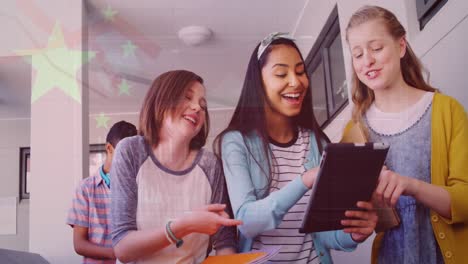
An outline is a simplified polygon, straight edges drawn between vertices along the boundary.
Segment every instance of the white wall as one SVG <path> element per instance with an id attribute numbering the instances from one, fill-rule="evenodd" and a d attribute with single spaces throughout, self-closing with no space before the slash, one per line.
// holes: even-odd
<path id="1" fill-rule="evenodd" d="M 223 109 L 209 110 L 210 120 L 210 132 L 208 136 L 206 145 L 205 146 L 206 149 L 212 150 L 212 145 L 214 140 L 216 136 L 224 130 L 228 125 L 231 119 L 234 112 L 234 108 L 230 109 L 231 108 L 225 108 L 227 109 Z"/>
<path id="2" fill-rule="evenodd" d="M 0 235 L 0 248 L 16 250 L 22 250 L 27 251 L 29 247 L 29 200 L 26 199 L 19 202 L 19 194 L 20 152 L 19 147 L 28 147 L 30 143 L 30 119 L 14 119 L 12 120 L 0 120 L 0 166 L 1 170 L 0 179 L 0 198 L 5 197 L 17 197 L 18 202 L 17 206 L 16 225 L 16 235 Z"/>
<path id="3" fill-rule="evenodd" d="M 468 1 L 458 0 L 453 0 L 447 2 L 437 15 L 431 19 L 422 32 L 415 28 L 410 36 L 410 42 L 418 56 L 420 56 L 424 65 L 430 73 L 430 84 L 441 90 L 444 93 L 454 97 L 463 104 L 466 111 L 468 108 L 468 93 L 466 90 L 466 76 L 468 72 Z M 409 17 L 409 24 L 416 25 L 416 16 Z M 415 6 L 409 5 L 407 10 L 414 10 Z"/>
<path id="4" fill-rule="evenodd" d="M 48 75 L 48 81 L 62 81 L 57 83 L 49 84 L 52 89 L 31 104 L 31 166 L 34 171 L 31 181 L 31 188 L 29 234 L 29 251 L 39 253 L 51 263 L 78 263 L 81 259 L 74 254 L 72 239 L 72 231 L 65 223 L 70 204 L 69 196 L 74 192 L 74 184 L 81 179 L 84 166 L 83 153 L 87 152 L 88 141 L 87 90 L 82 88 L 82 83 L 73 79 L 68 79 L 61 70 L 52 75 Z M 79 1 L 66 2 L 55 0 L 39 1 L 32 5 L 28 4 L 25 8 L 33 14 L 27 12 L 22 19 L 33 23 L 26 29 L 44 36 L 44 41 L 35 43 L 32 47 L 43 48 L 48 46 L 51 30 L 56 23 L 62 27 L 65 32 L 67 49 L 81 50 L 83 2 Z M 60 57 L 71 65 L 80 65 L 81 57 L 74 57 L 72 53 L 67 53 Z M 71 97 L 70 93 L 76 87 L 80 93 L 75 97 Z M 36 65 L 37 69 L 44 70 L 49 68 Z M 25 14 L 25 10 L 20 10 L 17 15 Z M 70 37 L 70 32 L 74 32 L 72 41 Z M 33 65 L 36 59 L 33 55 L 32 59 Z M 36 87 L 33 83 L 33 95 Z M 39 25 L 43 30 L 38 29 Z M 78 72 L 77 76 L 81 79 Z M 18 5 L 22 4 L 21 0 Z"/>
<path id="5" fill-rule="evenodd" d="M 441 92 L 454 97 L 464 106 L 466 111 L 468 108 L 468 96 L 466 79 L 465 77 L 468 72 L 468 52 L 467 48 L 468 24 L 468 20 L 466 17 L 461 23 L 454 27 L 452 31 L 445 37 L 422 58 L 422 61 L 430 72 L 430 84 L 441 90 Z"/>

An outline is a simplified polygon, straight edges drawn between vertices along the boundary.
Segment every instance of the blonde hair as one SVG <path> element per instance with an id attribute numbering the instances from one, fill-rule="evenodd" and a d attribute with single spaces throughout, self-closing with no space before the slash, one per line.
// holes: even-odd
<path id="1" fill-rule="evenodd" d="M 349 30 L 366 22 L 374 20 L 378 20 L 382 22 L 391 36 L 396 40 L 406 37 L 406 31 L 394 14 L 388 10 L 384 8 L 376 6 L 369 6 L 367 5 L 362 7 L 352 15 L 346 28 L 346 41 L 349 42 L 348 38 Z M 400 66 L 404 81 L 411 86 L 421 90 L 435 92 L 438 90 L 431 86 L 424 80 L 423 72 L 428 73 L 423 67 L 420 61 L 411 48 L 409 43 L 405 39 L 406 43 L 406 51 L 404 56 L 400 60 Z M 374 92 L 359 80 L 355 71 L 353 69 L 352 78 L 352 99 L 355 105 L 352 112 L 353 121 L 358 122 L 363 128 L 362 117 L 369 108 L 375 98 Z"/>

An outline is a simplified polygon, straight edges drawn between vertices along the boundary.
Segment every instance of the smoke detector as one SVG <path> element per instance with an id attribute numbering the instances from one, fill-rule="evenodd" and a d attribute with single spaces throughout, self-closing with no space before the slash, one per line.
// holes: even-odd
<path id="1" fill-rule="evenodd" d="M 183 28 L 178 31 L 178 35 L 179 39 L 183 41 L 186 45 L 191 46 L 197 46 L 209 40 L 212 35 L 212 31 L 208 28 L 203 26 L 188 26 Z"/>

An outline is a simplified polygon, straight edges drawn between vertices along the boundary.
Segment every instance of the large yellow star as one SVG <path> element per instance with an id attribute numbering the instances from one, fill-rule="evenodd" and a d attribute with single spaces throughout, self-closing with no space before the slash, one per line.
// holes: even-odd
<path id="1" fill-rule="evenodd" d="M 74 50 L 68 49 L 65 43 L 62 30 L 57 22 L 52 33 L 48 40 L 47 48 L 35 50 L 16 51 L 17 55 L 31 55 L 31 62 L 32 66 L 37 72 L 35 82 L 32 87 L 31 103 L 33 103 L 55 87 L 59 89 L 79 103 L 81 103 L 80 91 L 76 77 L 76 73 L 82 66 L 82 64 L 86 63 L 95 56 L 94 52 L 89 52 L 78 50 Z"/>

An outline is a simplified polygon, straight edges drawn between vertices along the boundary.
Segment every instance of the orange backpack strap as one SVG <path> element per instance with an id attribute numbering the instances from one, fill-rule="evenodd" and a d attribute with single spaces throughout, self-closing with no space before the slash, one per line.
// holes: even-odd
<path id="1" fill-rule="evenodd" d="M 352 120 L 350 120 L 346 125 L 344 129 L 343 135 L 340 141 L 340 142 L 345 143 L 364 143 L 367 141 L 364 133 L 360 125 Z"/>

